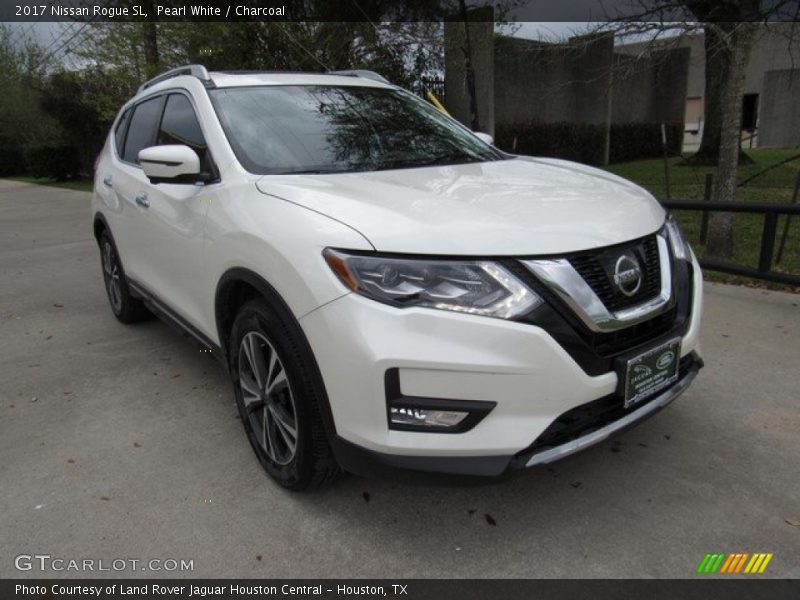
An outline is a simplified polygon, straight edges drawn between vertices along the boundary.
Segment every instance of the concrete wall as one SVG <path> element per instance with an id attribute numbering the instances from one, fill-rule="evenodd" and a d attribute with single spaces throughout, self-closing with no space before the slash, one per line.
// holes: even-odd
<path id="1" fill-rule="evenodd" d="M 686 48 L 671 48 L 652 53 L 645 56 L 614 55 L 614 78 L 612 88 L 612 123 L 645 122 L 657 122 L 674 123 L 683 122 L 688 81 L 690 50 Z"/>
<path id="2" fill-rule="evenodd" d="M 683 122 L 690 53 L 689 48 L 670 48 L 642 57 L 615 54 L 612 35 L 574 38 L 563 44 L 550 44 L 521 39 L 497 36 L 495 40 L 495 98 L 496 122 L 504 124 L 535 120 L 546 122 L 562 121 L 597 124 L 604 123 L 610 118 L 613 123 L 646 122 Z"/>
<path id="3" fill-rule="evenodd" d="M 762 25 L 756 36 L 746 73 L 744 94 L 759 94 L 757 146 L 800 145 L 800 132 L 784 125 L 789 122 L 783 117 L 776 121 L 774 115 L 783 114 L 785 103 L 789 101 L 783 97 L 787 94 L 793 94 L 795 106 L 800 106 L 800 87 L 796 86 L 779 93 L 779 81 L 783 76 L 773 76 L 772 89 L 767 86 L 767 73 L 796 69 L 800 63 L 800 24 L 787 22 Z M 703 100 L 705 91 L 705 57 L 704 34 L 672 38 L 661 43 L 662 48 L 686 48 L 690 51 L 686 98 Z M 651 43 L 635 43 L 617 47 L 616 52 L 633 56 L 645 54 L 653 48 Z M 687 123 L 687 128 L 691 127 L 699 131 L 691 137 L 691 143 L 685 146 L 686 151 L 696 150 L 700 140 L 701 125 L 704 120 L 704 109 L 694 123 Z M 765 109 L 765 103 L 770 103 L 770 109 Z M 767 130 L 767 138 L 762 137 Z"/>
<path id="4" fill-rule="evenodd" d="M 759 147 L 790 147 L 800 145 L 800 69 L 785 69 L 766 72 L 763 77 L 763 91 L 760 97 L 760 111 Z"/>
<path id="5" fill-rule="evenodd" d="M 492 20 L 492 7 L 470 11 L 482 20 L 471 21 L 467 24 L 460 22 L 446 22 L 444 28 L 445 62 L 446 75 L 445 80 L 445 105 L 452 116 L 467 126 L 472 128 L 470 104 L 465 64 L 466 32 L 469 32 L 472 66 L 475 76 L 476 97 L 478 113 L 479 130 L 494 135 L 495 116 L 494 39 L 494 24 Z"/>
<path id="6" fill-rule="evenodd" d="M 515 38 L 496 36 L 495 41 L 495 106 L 497 123 L 516 123 L 531 120 L 546 122 L 564 121 L 586 123 L 605 123 L 608 116 L 610 73 L 608 66 L 613 52 L 613 36 L 578 38 L 567 44 L 549 44 Z"/>

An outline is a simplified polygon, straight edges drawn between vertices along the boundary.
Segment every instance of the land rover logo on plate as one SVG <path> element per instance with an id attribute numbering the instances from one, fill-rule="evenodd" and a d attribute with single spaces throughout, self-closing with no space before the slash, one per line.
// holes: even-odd
<path id="1" fill-rule="evenodd" d="M 613 280 L 616 287 L 621 293 L 629 297 L 635 295 L 640 289 L 642 282 L 642 275 L 641 268 L 637 260 L 633 257 L 627 254 L 623 254 L 616 261 Z"/>
<path id="2" fill-rule="evenodd" d="M 656 365 L 658 369 L 665 369 L 671 364 L 675 357 L 674 352 L 668 351 L 663 354 L 657 359 Z"/>
<path id="3" fill-rule="evenodd" d="M 680 348 L 681 338 L 675 338 L 628 360 L 626 368 L 620 376 L 624 378 L 625 399 L 623 404 L 626 409 L 643 400 L 652 397 L 660 391 L 678 381 Z"/>

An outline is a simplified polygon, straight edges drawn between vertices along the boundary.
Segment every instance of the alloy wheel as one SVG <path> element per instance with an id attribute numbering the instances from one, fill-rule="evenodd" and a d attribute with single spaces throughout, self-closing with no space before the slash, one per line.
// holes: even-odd
<path id="1" fill-rule="evenodd" d="M 258 332 L 252 331 L 245 334 L 240 343 L 238 360 L 239 384 L 246 414 L 253 432 L 261 448 L 274 463 L 282 466 L 290 463 L 296 454 L 298 437 L 297 418 L 293 394 L 287 376 L 286 370 L 274 347 L 264 335 Z"/>
<path id="2" fill-rule="evenodd" d="M 108 240 L 105 240 L 103 248 L 103 268 L 108 296 L 115 313 L 119 313 L 122 308 L 122 294 L 120 278 L 120 269 L 114 248 Z"/>

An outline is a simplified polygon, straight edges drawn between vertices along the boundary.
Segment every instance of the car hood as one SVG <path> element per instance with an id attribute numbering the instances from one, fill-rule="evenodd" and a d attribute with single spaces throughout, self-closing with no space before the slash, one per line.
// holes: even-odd
<path id="1" fill-rule="evenodd" d="M 562 160 L 520 157 L 501 161 L 369 172 L 311 175 L 267 175 L 257 181 L 258 190 L 331 217 L 359 231 L 378 251 L 417 254 L 506 256 L 555 254 L 611 245 L 648 235 L 664 225 L 665 211 L 649 193 L 628 181 L 601 170 Z"/>

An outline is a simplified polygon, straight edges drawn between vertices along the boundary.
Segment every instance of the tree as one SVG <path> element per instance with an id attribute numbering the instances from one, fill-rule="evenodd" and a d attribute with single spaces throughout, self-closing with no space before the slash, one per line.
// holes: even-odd
<path id="1" fill-rule="evenodd" d="M 731 36 L 736 35 L 735 31 L 739 23 L 732 21 L 718 21 L 726 16 L 727 5 L 711 0 L 687 0 L 687 6 L 700 21 L 709 24 L 704 29 L 705 71 L 704 102 L 704 121 L 702 137 L 699 149 L 690 159 L 690 164 L 717 166 L 719 157 L 722 123 L 722 98 L 733 57 L 732 47 L 726 42 Z M 740 150 L 738 159 L 740 164 L 752 163 L 752 159 Z"/>
<path id="2" fill-rule="evenodd" d="M 78 71 L 58 70 L 49 75 L 44 82 L 41 94 L 41 108 L 51 117 L 59 123 L 62 131 L 61 137 L 65 146 L 71 147 L 77 156 L 79 171 L 84 174 L 91 174 L 95 157 L 99 153 L 112 122 L 122 102 L 113 105 L 111 99 L 120 94 L 114 86 L 115 79 L 111 73 L 98 67 L 91 67 Z"/>
<path id="3" fill-rule="evenodd" d="M 635 30 L 687 31 L 702 27 L 706 36 L 706 121 L 702 155 L 697 159 L 718 166 L 711 200 L 718 202 L 735 201 L 737 182 L 736 176 L 741 152 L 741 130 L 742 104 L 746 72 L 756 32 L 759 27 L 766 26 L 771 19 L 791 18 L 794 4 L 791 0 L 639 0 L 641 11 L 622 20 L 618 32 L 630 27 Z M 706 250 L 709 255 L 728 259 L 733 254 L 734 240 L 731 213 L 712 212 L 710 216 Z"/>
<path id="4" fill-rule="evenodd" d="M 725 36 L 725 43 L 730 46 L 731 54 L 727 79 L 722 84 L 720 103 L 720 125 L 717 173 L 711 201 L 722 202 L 736 200 L 737 172 L 741 150 L 741 127 L 742 105 L 746 70 L 751 51 L 756 24 L 752 22 L 743 22 Z M 710 216 L 706 251 L 711 255 L 726 258 L 732 257 L 734 246 L 732 218 L 730 213 L 711 212 Z M 714 24 L 708 24 L 708 28 L 713 28 Z"/>
<path id="5" fill-rule="evenodd" d="M 25 169 L 24 152 L 25 148 L 59 136 L 59 129 L 57 124 L 43 113 L 40 107 L 40 93 L 47 63 L 42 54 L 41 49 L 34 44 L 27 42 L 18 47 L 14 44 L 10 30 L 5 26 L 0 24 L 0 97 L 0 173 L 5 175 L 22 173 Z"/>

